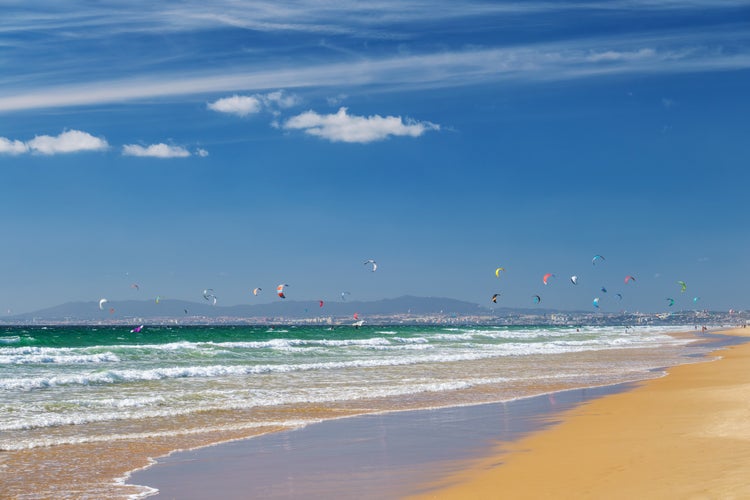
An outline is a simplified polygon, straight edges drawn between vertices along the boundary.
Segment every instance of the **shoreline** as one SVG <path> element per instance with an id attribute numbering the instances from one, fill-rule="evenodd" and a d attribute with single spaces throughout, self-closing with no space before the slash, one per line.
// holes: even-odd
<path id="1" fill-rule="evenodd" d="M 150 498 L 206 498 L 220 491 L 220 497 L 228 499 L 255 498 L 311 498 L 356 497 L 362 499 L 395 498 L 415 492 L 421 481 L 437 480 L 451 470 L 456 459 L 470 460 L 479 453 L 490 453 L 493 442 L 498 438 L 510 441 L 553 425 L 560 413 L 592 399 L 631 390 L 635 381 L 601 386 L 570 389 L 516 399 L 511 401 L 428 409 L 393 411 L 355 415 L 321 421 L 296 429 L 279 431 L 187 450 L 178 450 L 152 461 L 150 465 L 129 473 L 123 483 L 151 489 Z M 280 491 L 278 484 L 284 484 L 287 491 Z"/>
<path id="2" fill-rule="evenodd" d="M 240 484 L 248 476 L 238 471 L 237 477 L 221 473 L 221 480 L 217 482 L 207 470 L 192 470 L 190 463 L 212 464 L 214 474 L 223 470 L 217 464 L 233 455 L 234 459 L 222 467 L 231 469 L 233 460 L 241 462 L 245 470 L 253 470 L 258 475 L 274 476 L 272 471 L 259 474 L 262 463 L 252 463 L 253 450 L 264 455 L 268 460 L 269 453 L 278 453 L 277 448 L 293 441 L 303 443 L 297 446 L 309 450 L 317 432 L 327 433 L 329 437 L 336 434 L 356 437 L 359 443 L 367 444 L 367 424 L 358 424 L 374 418 L 382 429 L 389 420 L 394 422 L 391 434 L 400 432 L 403 427 L 428 415 L 424 421 L 426 426 L 439 428 L 446 425 L 455 431 L 461 424 L 447 423 L 454 417 L 446 416 L 451 412 L 464 412 L 462 419 L 472 421 L 471 430 L 476 432 L 476 423 L 499 418 L 497 412 L 500 407 L 503 419 L 514 413 L 511 417 L 532 422 L 523 429 L 499 438 L 504 443 L 517 440 L 528 434 L 535 434 L 572 407 L 586 401 L 624 390 L 628 391 L 645 381 L 555 391 L 503 403 L 489 403 L 430 409 L 398 411 L 352 416 L 315 423 L 296 430 L 288 430 L 255 437 L 222 443 L 191 450 L 177 451 L 156 459 L 152 465 L 129 473 L 124 479 L 126 485 L 145 485 L 158 488 L 162 497 L 190 498 L 196 484 L 200 484 L 211 490 L 210 484 L 215 484 L 225 498 L 241 498 L 248 493 L 248 485 Z M 415 462 L 407 465 L 409 479 L 377 468 L 388 469 L 389 465 L 385 463 L 359 465 L 369 471 L 369 477 L 359 477 L 359 486 L 351 486 L 351 493 L 362 497 L 362 484 L 376 477 L 381 491 L 386 485 L 394 497 L 414 494 L 427 483 L 433 485 L 442 484 L 440 478 L 455 473 L 465 463 L 457 464 L 456 461 L 473 459 L 491 454 L 493 445 L 498 439 L 496 429 L 489 429 L 481 445 L 471 444 L 468 451 L 464 442 L 446 444 L 452 451 L 444 456 L 436 457 L 436 449 L 431 443 L 446 432 L 439 430 L 437 436 L 412 440 L 411 446 L 425 449 L 406 452 L 422 456 Z M 297 464 L 300 483 L 308 483 L 304 489 L 308 498 L 311 492 L 311 481 L 317 485 L 328 475 L 328 484 L 341 488 L 342 480 L 349 481 L 349 477 L 335 479 L 323 470 L 318 470 L 315 476 L 305 479 L 304 464 Z M 353 444 L 344 440 L 334 442 L 319 440 L 320 448 L 347 449 L 354 455 Z M 684 333 L 695 338 L 697 343 L 714 342 L 718 344 L 712 353 L 722 348 L 719 337 L 702 338 L 690 332 Z M 580 392 L 577 401 L 566 407 L 562 402 L 568 392 Z M 375 449 L 375 453 L 396 455 L 405 454 L 405 450 Z M 319 497 L 342 493 L 337 489 L 329 490 L 322 489 Z M 257 495 L 267 497 L 274 487 L 266 484 L 266 491 L 258 490 Z M 538 401 L 546 398 L 555 403 L 549 408 L 545 408 Z M 496 414 L 482 414 L 482 409 L 494 407 Z M 335 469 L 342 468 L 342 459 L 330 466 Z M 316 464 L 331 457 L 316 457 L 312 461 Z M 467 434 L 462 437 L 462 441 L 470 441 L 473 437 Z M 514 404 L 523 409 L 507 411 Z M 389 481 L 399 486 L 388 485 Z"/>
<path id="3" fill-rule="evenodd" d="M 745 477 L 750 461 L 750 385 L 750 341 L 750 331 L 740 328 L 709 333 L 744 338 L 745 342 L 714 350 L 707 361 L 669 367 L 665 377 L 643 381 L 631 390 L 589 401 L 559 415 L 560 422 L 551 428 L 530 434 L 515 442 L 496 442 L 491 452 L 473 459 L 453 462 L 453 472 L 431 482 L 423 483 L 421 492 L 407 498 L 425 499 L 492 498 L 499 491 L 509 498 L 745 498 L 750 497 L 750 486 Z"/>

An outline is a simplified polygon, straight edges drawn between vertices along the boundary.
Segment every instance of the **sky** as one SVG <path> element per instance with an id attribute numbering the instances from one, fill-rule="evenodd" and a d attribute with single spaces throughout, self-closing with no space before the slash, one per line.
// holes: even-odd
<path id="1" fill-rule="evenodd" d="M 374 300 L 409 295 L 455 298 L 493 307 L 534 307 L 533 294 L 549 309 L 596 311 L 591 301 L 599 296 L 600 311 L 748 310 L 750 146 L 750 0 L 475 1 L 379 0 L 371 2 L 184 1 L 32 2 L 0 0 L 0 317 L 76 301 L 170 298 L 201 302 L 203 289 L 213 288 L 220 306 L 276 301 L 275 286 L 286 283 L 288 300 L 337 300 L 347 290 L 347 300 Z M 547 272 L 555 275 L 546 286 L 541 279 Z M 378 271 L 363 263 L 376 259 Z"/>

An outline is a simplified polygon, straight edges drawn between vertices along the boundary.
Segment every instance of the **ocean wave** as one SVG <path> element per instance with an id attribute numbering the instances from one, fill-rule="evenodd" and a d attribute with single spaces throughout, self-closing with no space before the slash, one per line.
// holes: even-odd
<path id="1" fill-rule="evenodd" d="M 0 344 L 12 344 L 20 342 L 21 338 L 20 336 L 6 336 L 4 337 L 0 337 Z"/>
<path id="2" fill-rule="evenodd" d="M 190 396 L 183 400 L 181 406 L 174 400 L 166 401 L 159 397 L 126 398 L 122 403 L 112 400 L 74 402 L 78 410 L 65 413 L 43 413 L 31 407 L 27 408 L 29 415 L 19 415 L 14 419 L 0 424 L 0 431 L 15 431 L 88 424 L 111 421 L 135 420 L 155 418 L 170 418 L 217 410 L 246 410 L 255 408 L 299 404 L 320 404 L 407 396 L 424 393 L 435 393 L 462 390 L 484 385 L 503 384 L 512 384 L 519 381 L 544 380 L 575 380 L 592 375 L 573 370 L 567 372 L 523 377 L 506 377 L 502 376 L 459 378 L 452 380 L 406 380 L 399 386 L 389 382 L 374 386 L 365 380 L 358 384 L 336 387 L 289 388 L 285 390 L 223 391 L 206 391 L 215 397 L 202 401 L 195 401 Z M 0 450 L 39 446 L 28 441 L 23 443 L 0 439 Z M 167 432 L 163 435 L 178 435 L 183 432 L 201 432 L 201 429 L 181 429 Z M 63 444 L 59 439 L 76 439 L 72 438 L 50 438 L 51 440 L 37 440 L 36 443 Z M 288 422 L 282 423 L 255 422 L 256 426 L 275 425 L 292 425 Z M 111 436 L 92 437 L 88 436 L 80 439 L 98 439 L 106 442 Z M 643 370 L 634 369 L 630 371 L 643 374 Z"/>
<path id="3" fill-rule="evenodd" d="M 367 339 L 342 339 L 338 340 L 326 339 L 273 339 L 265 341 L 235 342 L 205 342 L 198 344 L 202 346 L 215 346 L 223 348 L 256 349 L 281 349 L 291 347 L 313 346 L 336 347 L 386 345 L 390 343 L 389 339 L 376 337 Z"/>
<path id="4" fill-rule="evenodd" d="M 505 382 L 513 379 L 505 377 L 495 377 L 434 381 L 430 380 L 405 382 L 401 385 L 386 384 L 375 387 L 365 380 L 360 384 L 338 387 L 312 388 L 300 388 L 277 391 L 264 390 L 246 391 L 227 391 L 212 399 L 197 402 L 189 398 L 180 405 L 178 401 L 144 397 L 136 398 L 126 398 L 122 403 L 113 400 L 75 401 L 66 404 L 67 412 L 42 412 L 41 408 L 27 407 L 28 415 L 19 415 L 14 419 L 0 423 L 0 431 L 17 431 L 75 425 L 83 425 L 101 422 L 175 417 L 217 410 L 246 410 L 255 408 L 297 404 L 319 404 L 403 396 L 422 393 L 454 391 L 481 385 Z"/>
<path id="5" fill-rule="evenodd" d="M 653 346 L 653 342 L 644 342 L 637 337 L 627 338 L 618 338 L 612 339 L 606 338 L 536 343 L 511 342 L 500 344 L 484 344 L 478 343 L 452 347 L 438 352 L 434 349 L 412 349 L 407 352 L 430 352 L 422 355 L 398 355 L 404 349 L 383 349 L 379 351 L 395 353 L 375 358 L 366 358 L 336 361 L 241 365 L 224 364 L 179 366 L 144 369 L 134 369 L 112 370 L 38 377 L 8 378 L 0 379 L 0 389 L 27 391 L 67 385 L 90 385 L 153 381 L 168 379 L 203 377 L 203 378 L 311 371 L 410 365 L 415 364 L 466 361 L 508 356 L 523 356 L 539 354 L 554 354 L 616 348 Z M 384 344 L 374 343 L 367 346 L 393 346 L 389 343 Z M 666 337 L 675 344 L 681 341 Z"/>
<path id="6" fill-rule="evenodd" d="M 72 355 L 34 354 L 12 355 L 0 355 L 0 365 L 14 365 L 37 364 L 88 364 L 115 363 L 120 361 L 120 358 L 111 352 L 89 355 Z"/>
<path id="7" fill-rule="evenodd" d="M 253 422 L 244 422 L 232 425 L 177 429 L 166 431 L 143 432 L 120 434 L 90 435 L 50 437 L 42 439 L 32 439 L 20 441 L 7 441 L 0 439 L 0 451 L 16 451 L 63 445 L 94 443 L 103 443 L 127 440 L 144 441 L 142 440 L 168 437 L 192 435 L 215 432 L 224 432 L 263 428 L 286 428 L 291 429 L 303 427 L 310 424 L 320 422 L 320 419 L 292 419 L 285 421 Z"/>

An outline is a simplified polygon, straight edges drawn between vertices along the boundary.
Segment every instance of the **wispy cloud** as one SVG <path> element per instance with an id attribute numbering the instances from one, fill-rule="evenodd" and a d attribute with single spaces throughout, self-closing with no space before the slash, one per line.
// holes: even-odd
<path id="1" fill-rule="evenodd" d="M 348 115 L 347 108 L 341 107 L 336 114 L 321 115 L 313 111 L 308 111 L 288 119 L 283 125 L 284 130 L 302 130 L 307 134 L 327 139 L 333 142 L 366 143 L 383 140 L 391 136 L 400 136 L 419 137 L 427 131 L 440 129 L 439 125 L 428 122 L 419 122 L 409 119 L 404 120 L 402 117 L 373 115 L 366 117 L 362 116 Z"/>
<path id="2" fill-rule="evenodd" d="M 612 50 L 593 52 L 585 58 L 587 61 L 594 62 L 611 62 L 624 61 L 645 60 L 656 56 L 656 51 L 651 48 L 642 48 L 642 49 L 631 51 L 620 51 Z"/>
<path id="3" fill-rule="evenodd" d="M 560 2 L 540 1 L 512 1 L 492 2 L 469 0 L 460 2 L 427 0 L 379 0 L 370 2 L 346 1 L 322 3 L 317 0 L 300 0 L 293 2 L 279 2 L 272 0 L 216 0 L 209 2 L 194 0 L 166 3 L 137 0 L 122 2 L 93 3 L 71 0 L 64 5 L 52 0 L 35 1 L 34 9 L 8 7 L 9 14 L 0 19 L 0 33 L 26 31 L 32 27 L 38 30 L 56 30 L 67 33 L 80 32 L 80 36 L 95 36 L 120 32 L 159 32 L 200 30 L 225 26 L 265 32 L 277 31 L 319 33 L 384 33 L 388 27 L 405 23 L 428 23 L 493 16 L 546 14 L 564 12 L 680 11 L 684 12 L 740 8 L 750 6 L 749 0 L 627 0 Z"/>
<path id="4" fill-rule="evenodd" d="M 169 145 L 161 143 L 145 146 L 133 144 L 124 145 L 122 148 L 122 154 L 125 156 L 147 157 L 162 158 L 183 158 L 191 156 L 191 153 L 186 149 L 182 147 Z"/>
<path id="5" fill-rule="evenodd" d="M 86 132 L 75 130 L 67 130 L 56 136 L 42 135 L 38 135 L 29 141 L 11 140 L 0 136 L 0 154 L 6 154 L 17 155 L 25 153 L 31 153 L 45 155 L 51 155 L 73 153 L 89 151 L 100 151 L 108 149 L 109 145 L 105 139 L 94 136 Z"/>
<path id="6" fill-rule="evenodd" d="M 17 110 L 101 104 L 141 99 L 222 92 L 255 91 L 271 88 L 299 89 L 306 88 L 328 88 L 350 92 L 364 86 L 381 91 L 415 90 L 425 88 L 451 88 L 481 84 L 522 84 L 534 81 L 556 81 L 590 79 L 606 76 L 635 76 L 736 70 L 750 68 L 750 48 L 740 44 L 731 49 L 709 43 L 695 45 L 694 40 L 676 35 L 672 38 L 654 37 L 631 38 L 614 43 L 608 39 L 592 39 L 501 48 L 475 48 L 464 50 L 363 59 L 352 61 L 260 69 L 256 71 L 239 71 L 190 76 L 175 74 L 144 78 L 89 82 L 85 84 L 44 88 L 12 94 L 7 88 L 0 100 L 0 112 Z M 291 96 L 270 94 L 251 94 L 233 102 L 214 101 L 215 106 L 223 104 L 225 112 L 251 112 L 259 101 L 275 102 L 279 107 L 286 105 Z"/>

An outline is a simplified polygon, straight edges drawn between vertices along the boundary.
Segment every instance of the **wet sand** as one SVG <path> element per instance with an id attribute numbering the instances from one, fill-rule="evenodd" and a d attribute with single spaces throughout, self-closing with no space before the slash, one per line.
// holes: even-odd
<path id="1" fill-rule="evenodd" d="M 197 499 L 220 497 L 226 499 L 264 498 L 346 498 L 371 499 L 396 498 L 416 492 L 419 484 L 436 481 L 455 470 L 456 461 L 491 454 L 496 440 L 514 440 L 525 434 L 542 429 L 554 423 L 556 415 L 585 401 L 632 388 L 631 383 L 602 387 L 570 390 L 503 403 L 368 415 L 325 421 L 293 431 L 286 431 L 190 451 L 179 452 L 158 460 L 156 465 L 133 474 L 127 483 L 145 485 L 158 489 L 160 493 L 154 498 Z"/>
<path id="2" fill-rule="evenodd" d="M 679 366 L 668 369 L 668 376 L 641 383 L 633 390 L 590 401 L 562 414 L 560 424 L 510 443 L 497 443 L 493 451 L 478 460 L 458 461 L 452 465 L 456 471 L 425 485 L 423 494 L 414 498 L 449 499 L 482 498 L 602 498 L 614 499 L 715 498 L 729 499 L 750 498 L 750 346 L 746 343 L 715 352 L 718 361 Z M 738 329 L 721 333 L 750 337 L 750 330 Z"/>

